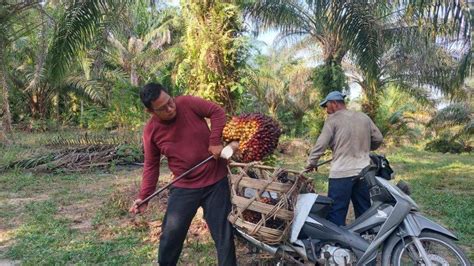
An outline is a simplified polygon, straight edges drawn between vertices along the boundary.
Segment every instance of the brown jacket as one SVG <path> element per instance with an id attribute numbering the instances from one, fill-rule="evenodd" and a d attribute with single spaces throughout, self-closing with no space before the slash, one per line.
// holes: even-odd
<path id="1" fill-rule="evenodd" d="M 308 160 L 308 164 L 316 165 L 319 159 L 328 147 L 333 151 L 333 160 L 331 163 L 329 178 L 337 178 L 350 177 L 359 174 L 361 170 L 370 163 L 369 152 L 378 148 L 383 141 L 383 137 L 380 131 L 372 121 L 366 114 L 359 112 L 343 109 L 329 115 L 325 122 L 323 129 L 315 145 L 311 151 Z"/>

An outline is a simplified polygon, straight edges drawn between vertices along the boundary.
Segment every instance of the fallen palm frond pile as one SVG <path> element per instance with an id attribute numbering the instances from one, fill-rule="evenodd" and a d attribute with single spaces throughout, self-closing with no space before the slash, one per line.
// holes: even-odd
<path id="1" fill-rule="evenodd" d="M 73 136 L 57 136 L 47 142 L 47 146 L 72 146 L 111 145 L 115 145 L 115 146 L 123 144 L 136 145 L 141 145 L 141 135 L 137 133 L 116 134 L 112 134 L 108 132 L 95 133 L 91 133 L 85 132 L 84 134 Z"/>
<path id="2" fill-rule="evenodd" d="M 143 162 L 143 154 L 140 147 L 124 144 L 119 145 L 90 145 L 83 147 L 66 148 L 43 155 L 36 156 L 31 158 L 15 161 L 5 166 L 0 168 L 0 170 L 4 170 L 16 168 L 27 169 L 36 172 L 52 172 L 56 171 L 69 172 L 74 172 L 88 170 L 94 168 L 106 168 L 115 165 L 123 165 Z"/>
<path id="3" fill-rule="evenodd" d="M 108 168 L 112 166 L 121 165 L 135 164 L 143 162 L 143 155 L 140 135 L 135 133 L 117 134 L 113 134 L 109 132 L 95 133 L 87 133 L 71 136 L 57 136 L 46 141 L 44 145 L 51 149 L 51 152 L 33 155 L 29 155 L 27 159 L 21 159 L 11 162 L 4 166 L 0 166 L 0 171 L 11 169 L 24 169 L 36 172 L 75 172 L 88 170 L 94 168 Z"/>

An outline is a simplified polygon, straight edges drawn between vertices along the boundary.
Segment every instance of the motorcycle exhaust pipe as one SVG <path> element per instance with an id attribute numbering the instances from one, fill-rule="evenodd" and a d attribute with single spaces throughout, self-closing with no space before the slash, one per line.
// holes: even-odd
<path id="1" fill-rule="evenodd" d="M 256 247 L 269 253 L 273 256 L 275 256 L 278 250 L 278 248 L 268 245 L 258 240 L 236 228 L 235 229 L 239 235 Z"/>

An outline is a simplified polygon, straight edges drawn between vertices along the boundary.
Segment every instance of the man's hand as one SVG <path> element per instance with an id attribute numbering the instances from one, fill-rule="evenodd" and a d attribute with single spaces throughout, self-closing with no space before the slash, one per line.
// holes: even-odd
<path id="1" fill-rule="evenodd" d="M 220 155 L 223 148 L 223 145 L 217 145 L 213 146 L 209 146 L 209 147 L 208 151 L 213 155 L 215 159 L 218 159 Z"/>
<path id="2" fill-rule="evenodd" d="M 317 171 L 318 169 L 318 167 L 316 165 L 308 164 L 303 171 L 303 173 L 308 173 L 313 171 Z"/>
<path id="3" fill-rule="evenodd" d="M 136 199 L 133 203 L 133 204 L 129 210 L 130 213 L 135 214 L 144 213 L 146 211 L 148 202 L 144 204 L 139 207 L 138 206 L 139 203 L 143 201 L 140 199 Z"/>

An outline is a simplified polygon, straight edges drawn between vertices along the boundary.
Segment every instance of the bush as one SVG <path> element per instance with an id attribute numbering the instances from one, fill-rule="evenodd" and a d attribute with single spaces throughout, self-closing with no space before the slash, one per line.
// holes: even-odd
<path id="1" fill-rule="evenodd" d="M 459 153 L 463 152 L 471 150 L 470 149 L 470 147 L 466 147 L 462 144 L 456 141 L 449 140 L 444 138 L 439 138 L 441 139 L 436 139 L 426 144 L 425 149 L 425 150 L 434 152 L 451 153 Z"/>
<path id="2" fill-rule="evenodd" d="M 25 117 L 14 126 L 18 130 L 28 132 L 39 132 L 56 131 L 59 129 L 60 125 L 58 121 L 52 118 L 44 119 L 34 119 L 29 117 Z"/>
<path id="3" fill-rule="evenodd" d="M 144 109 L 140 101 L 139 94 L 139 88 L 134 87 L 127 83 L 120 83 L 118 82 L 112 89 L 110 93 L 110 98 L 107 107 L 97 106 L 90 106 L 85 110 L 80 122 L 82 126 L 91 129 L 108 129 L 125 128 L 134 130 L 140 128 L 145 122 L 148 116 L 144 114 Z"/>

